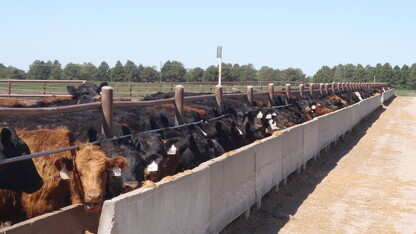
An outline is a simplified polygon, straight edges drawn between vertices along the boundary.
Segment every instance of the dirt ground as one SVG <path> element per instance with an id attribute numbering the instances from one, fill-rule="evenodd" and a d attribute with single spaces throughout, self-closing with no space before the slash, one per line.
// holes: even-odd
<path id="1" fill-rule="evenodd" d="M 298 175 L 290 175 L 287 186 L 281 187 L 278 192 L 270 192 L 262 199 L 262 207 L 258 210 L 252 206 L 250 219 L 241 217 L 227 226 L 221 233 L 225 234 L 232 233 L 416 233 L 416 97 L 396 97 L 393 101 L 375 112 L 338 143 L 333 149 L 323 153 L 317 161 L 311 160 L 307 165 L 307 169 Z"/>

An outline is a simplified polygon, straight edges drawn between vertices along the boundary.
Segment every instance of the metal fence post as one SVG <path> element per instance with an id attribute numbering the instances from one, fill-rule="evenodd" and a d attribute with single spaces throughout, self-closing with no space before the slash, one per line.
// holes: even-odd
<path id="1" fill-rule="evenodd" d="M 310 83 L 309 92 L 310 90 L 310 95 L 313 100 L 314 96 L 314 83 Z"/>
<path id="2" fill-rule="evenodd" d="M 304 85 L 303 84 L 299 84 L 299 90 L 300 98 L 304 99 L 303 98 L 305 97 L 304 90 Z"/>
<path id="3" fill-rule="evenodd" d="M 335 82 L 332 82 L 331 87 L 331 91 L 334 96 L 335 94 Z"/>
<path id="4" fill-rule="evenodd" d="M 328 83 L 325 83 L 324 86 L 325 93 L 328 97 L 329 93 L 328 86 L 329 86 Z"/>
<path id="5" fill-rule="evenodd" d="M 253 105 L 253 86 L 249 85 L 248 87 L 247 85 L 247 97 L 249 104 L 249 105 Z"/>
<path id="6" fill-rule="evenodd" d="M 181 85 L 176 85 L 175 88 L 175 114 L 176 112 L 175 119 L 175 124 L 178 125 L 183 124 L 184 106 L 184 87 Z"/>
<path id="7" fill-rule="evenodd" d="M 103 125 L 102 123 L 102 128 L 103 132 L 107 138 L 109 138 L 113 137 L 112 132 L 113 109 L 113 88 L 110 86 L 106 86 L 102 87 L 102 95 L 101 99 L 102 103 L 102 111 L 104 118 Z"/>
<path id="8" fill-rule="evenodd" d="M 216 85 L 215 96 L 217 104 L 220 110 L 222 110 L 222 97 L 223 89 L 221 85 Z"/>
<path id="9" fill-rule="evenodd" d="M 10 79 L 8 82 L 8 96 L 12 95 L 11 94 L 12 87 Z"/>
<path id="10" fill-rule="evenodd" d="M 324 96 L 323 89 L 324 84 L 322 83 L 321 82 L 319 88 L 320 96 L 323 97 Z"/>
<path id="11" fill-rule="evenodd" d="M 286 96 L 288 100 L 288 102 L 291 98 L 291 85 L 290 84 L 286 84 L 285 86 Z"/>
<path id="12" fill-rule="evenodd" d="M 269 106 L 273 106 L 274 104 L 274 85 L 273 83 L 269 83 L 268 88 L 268 96 Z"/>

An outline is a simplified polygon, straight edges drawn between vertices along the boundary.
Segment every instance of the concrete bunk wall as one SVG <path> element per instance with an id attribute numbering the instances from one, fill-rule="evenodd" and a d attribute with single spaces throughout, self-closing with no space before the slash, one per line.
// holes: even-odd
<path id="1" fill-rule="evenodd" d="M 230 222 L 246 212 L 267 193 L 271 190 L 289 175 L 295 171 L 341 136 L 350 130 L 362 119 L 379 107 L 381 103 L 394 95 L 394 90 L 390 90 L 381 95 L 376 95 L 351 106 L 317 118 L 313 120 L 284 130 L 277 136 L 272 136 L 205 163 L 194 169 L 192 173 L 181 176 L 172 181 L 159 183 L 157 188 L 151 189 L 140 189 L 124 195 L 118 198 L 105 202 L 99 225 L 99 233 L 126 233 L 137 232 L 158 233 L 162 232 L 187 233 L 216 233 L 220 231 Z M 169 194 L 162 198 L 156 194 L 163 193 L 166 183 L 170 186 Z M 155 207 L 150 212 L 147 207 Z M 130 203 L 132 199 L 136 206 Z M 193 182 L 199 185 L 192 186 Z M 169 199 L 168 203 L 163 199 Z"/>
<path id="2" fill-rule="evenodd" d="M 159 181 L 156 188 L 142 188 L 117 197 L 111 200 L 105 201 L 98 224 L 98 218 L 86 218 L 81 206 L 66 208 L 54 215 L 48 214 L 21 223 L 0 231 L 7 233 L 49 233 L 54 232 L 67 233 L 79 233 L 85 230 L 95 232 L 98 228 L 98 233 L 217 233 L 235 219 L 249 210 L 256 202 L 260 203 L 262 197 L 271 190 L 289 175 L 304 165 L 309 160 L 355 126 L 358 122 L 377 108 L 382 103 L 394 95 L 394 90 L 389 90 L 380 95 L 376 95 L 361 102 L 307 122 L 281 131 L 271 136 L 202 164 L 188 173 L 176 176 L 170 181 Z M 73 220 L 75 215 L 77 219 L 94 220 L 83 223 Z"/>

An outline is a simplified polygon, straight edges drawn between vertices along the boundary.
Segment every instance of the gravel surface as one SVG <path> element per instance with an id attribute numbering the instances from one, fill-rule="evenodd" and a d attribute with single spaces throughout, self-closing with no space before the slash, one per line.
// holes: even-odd
<path id="1" fill-rule="evenodd" d="M 226 234 L 231 233 L 416 233 L 416 97 L 396 97 L 392 102 L 376 111 L 367 119 L 339 142 L 333 149 L 323 153 L 317 161 L 308 162 L 306 171 L 298 175 L 291 175 L 287 186 L 281 187 L 278 192 L 271 192 L 263 198 L 262 207 L 258 210 L 252 207 L 250 219 L 240 217 L 225 228 L 222 233 Z"/>

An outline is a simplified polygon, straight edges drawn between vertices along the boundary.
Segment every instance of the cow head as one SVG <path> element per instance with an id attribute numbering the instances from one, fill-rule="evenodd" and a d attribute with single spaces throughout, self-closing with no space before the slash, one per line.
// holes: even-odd
<path id="1" fill-rule="evenodd" d="M 9 189 L 15 191 L 22 191 L 28 193 L 32 193 L 36 191 L 42 187 L 43 183 L 42 179 L 38 173 L 34 164 L 30 158 L 26 160 L 20 161 L 3 165 L 0 165 L 0 188 L 5 189 Z M 0 138 L 1 139 L 0 146 L 0 158 L 2 159 L 11 158 L 23 155 L 30 154 L 29 148 L 25 142 L 17 136 L 14 130 L 6 128 L 1 129 Z"/>
<path id="2" fill-rule="evenodd" d="M 120 172 L 128 166 L 128 162 L 125 158 L 120 156 L 112 158 L 107 158 L 104 153 L 100 150 L 99 146 L 91 145 L 81 147 L 76 153 L 76 156 L 71 160 L 63 158 L 59 159 L 54 163 L 57 168 L 65 173 L 69 172 L 69 175 L 73 189 L 77 192 L 81 200 L 80 202 L 84 204 L 85 210 L 89 212 L 98 212 L 101 208 L 102 204 L 104 200 L 105 186 L 109 171 L 111 170 L 115 170 Z"/>
<path id="3" fill-rule="evenodd" d="M 101 98 L 101 88 L 105 86 L 109 86 L 107 82 L 103 82 L 98 86 L 92 83 L 85 83 L 76 88 L 73 86 L 67 86 L 67 90 L 70 95 L 72 95 L 73 99 L 78 101 L 78 103 L 87 103 L 99 101 Z"/>

